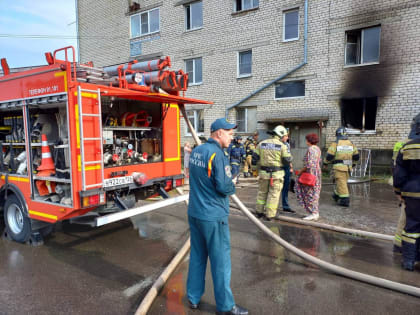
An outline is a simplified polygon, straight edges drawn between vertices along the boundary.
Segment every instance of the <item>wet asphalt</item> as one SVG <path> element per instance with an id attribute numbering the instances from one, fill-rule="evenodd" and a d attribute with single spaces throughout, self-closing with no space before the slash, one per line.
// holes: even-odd
<path id="1" fill-rule="evenodd" d="M 180 204 L 95 229 L 77 225 L 59 224 L 54 234 L 47 238 L 43 246 L 33 247 L 0 239 L 0 314 L 133 314 L 149 288 L 188 237 L 185 205 Z M 232 248 L 232 289 L 237 303 L 249 309 L 252 314 L 418 314 L 420 310 L 420 298 L 373 286 L 329 273 L 303 261 L 268 239 L 246 218 L 238 210 L 232 210 L 230 221 Z M 392 253 L 392 242 L 364 238 L 281 222 L 267 223 L 271 230 L 309 254 L 346 268 L 406 284 L 420 286 L 420 265 L 414 273 L 400 269 L 401 255 Z M 392 234 L 399 216 L 398 203 L 389 185 L 372 183 L 351 188 L 353 193 L 350 208 L 337 207 L 330 198 L 332 185 L 324 185 L 321 199 L 320 222 L 356 228 L 383 233 Z M 211 277 L 208 269 L 206 288 L 199 310 L 190 310 L 187 306 L 185 294 L 188 256 L 175 272 L 152 306 L 148 314 L 214 314 L 215 307 Z M 254 207 L 256 189 L 255 184 L 244 182 L 238 190 L 238 195 L 250 208 Z M 290 194 L 290 204 L 298 212 L 292 217 L 301 217 L 306 214 L 296 203 L 294 195 Z M 5 226 L 0 222 L 0 230 Z"/>

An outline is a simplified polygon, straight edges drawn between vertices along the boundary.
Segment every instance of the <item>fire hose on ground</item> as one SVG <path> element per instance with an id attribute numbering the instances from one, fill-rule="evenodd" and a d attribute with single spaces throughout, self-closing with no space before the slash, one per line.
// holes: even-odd
<path id="1" fill-rule="evenodd" d="M 234 193 L 231 198 L 245 215 L 252 222 L 264 233 L 287 250 L 299 257 L 325 270 L 342 276 L 388 289 L 420 297 L 420 288 L 369 275 L 341 267 L 335 265 L 324 261 L 308 254 L 287 242 L 268 228 L 253 215 Z M 190 237 L 168 266 L 154 284 L 143 300 L 136 312 L 135 315 L 141 315 L 146 314 L 158 292 L 162 289 L 166 281 L 173 272 L 182 261 L 183 257 L 187 254 L 190 248 Z M 179 105 L 191 133 L 197 144 L 201 143 L 197 136 L 188 119 L 183 105 Z M 353 234 L 358 234 L 361 230 L 353 230 Z M 348 233 L 353 229 L 346 229 Z"/>

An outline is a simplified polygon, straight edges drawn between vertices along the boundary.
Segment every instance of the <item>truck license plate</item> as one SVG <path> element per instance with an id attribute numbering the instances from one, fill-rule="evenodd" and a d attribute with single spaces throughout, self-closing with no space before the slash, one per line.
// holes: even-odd
<path id="1" fill-rule="evenodd" d="M 133 177 L 131 176 L 127 176 L 125 177 L 119 177 L 107 179 L 104 180 L 104 182 L 103 186 L 105 187 L 109 187 L 121 185 L 129 184 L 133 183 Z"/>

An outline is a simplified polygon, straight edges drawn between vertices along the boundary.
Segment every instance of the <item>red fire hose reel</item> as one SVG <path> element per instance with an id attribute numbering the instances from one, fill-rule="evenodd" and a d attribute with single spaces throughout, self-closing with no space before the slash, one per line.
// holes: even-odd
<path id="1" fill-rule="evenodd" d="M 147 127 L 151 124 L 152 120 L 152 117 L 148 115 L 148 111 L 142 110 L 136 113 L 128 112 L 124 113 L 121 117 L 121 125 L 123 126 L 138 127 Z"/>

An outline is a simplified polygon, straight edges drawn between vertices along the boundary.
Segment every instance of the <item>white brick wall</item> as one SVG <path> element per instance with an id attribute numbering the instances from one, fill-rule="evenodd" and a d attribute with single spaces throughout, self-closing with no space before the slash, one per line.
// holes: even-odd
<path id="1" fill-rule="evenodd" d="M 335 130 L 340 124 L 340 98 L 345 92 L 350 76 L 357 72 L 372 73 L 369 83 L 382 85 L 384 78 L 389 80 L 388 88 L 377 91 L 379 105 L 376 122 L 377 135 L 363 135 L 351 136 L 351 140 L 359 147 L 375 149 L 391 149 L 395 142 L 407 136 L 411 120 L 420 110 L 420 58 L 420 36 L 418 30 L 420 26 L 420 2 L 412 0 L 309 0 L 308 31 L 308 64 L 287 78 L 305 78 L 306 94 L 304 98 L 284 100 L 274 100 L 274 86 L 269 87 L 246 101 L 242 105 L 259 105 L 257 113 L 258 128 L 265 128 L 265 119 L 302 116 L 329 116 L 326 126 L 327 143 L 335 139 Z M 142 54 L 146 55 L 160 52 L 171 57 L 173 62 L 172 69 L 185 69 L 184 60 L 193 57 L 203 57 L 203 84 L 189 87 L 186 96 L 214 101 L 213 107 L 205 106 L 205 132 L 208 137 L 210 124 L 214 119 L 224 116 L 226 107 L 233 104 L 270 81 L 297 66 L 303 59 L 303 0 L 261 0 L 257 10 L 233 14 L 233 1 L 219 0 L 203 1 L 203 29 L 185 32 L 184 23 L 184 6 L 173 6 L 180 0 L 140 0 L 141 9 L 159 6 L 161 19 L 160 33 L 140 38 L 160 38 L 142 43 Z M 128 0 L 78 0 L 80 52 L 82 62 L 92 60 L 97 67 L 129 61 L 129 27 Z M 380 65 L 349 68 L 344 67 L 345 30 L 381 24 L 381 50 Z M 300 36 L 298 41 L 282 42 L 283 10 L 299 6 L 300 18 Z M 237 51 L 252 48 L 252 77 L 237 80 Z M 229 113 L 231 121 L 235 116 L 235 110 Z M 190 139 L 183 137 L 182 142 Z M 190 108 L 200 108 L 196 105 Z"/>

